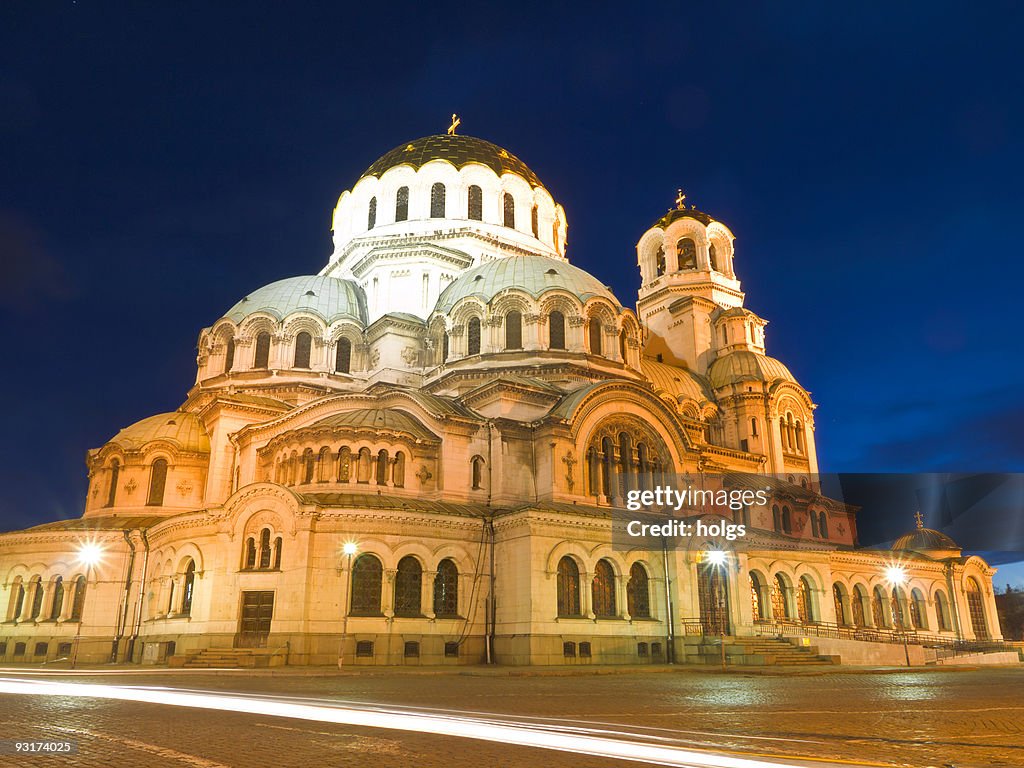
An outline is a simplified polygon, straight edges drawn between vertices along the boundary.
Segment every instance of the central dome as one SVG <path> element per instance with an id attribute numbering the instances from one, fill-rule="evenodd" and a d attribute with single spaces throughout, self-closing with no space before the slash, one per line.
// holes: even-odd
<path id="1" fill-rule="evenodd" d="M 499 177 L 505 173 L 512 173 L 521 177 L 533 187 L 544 187 L 538 177 L 524 162 L 506 150 L 485 140 L 469 136 L 445 134 L 426 136 L 396 147 L 382 156 L 367 169 L 360 178 L 379 177 L 390 168 L 403 165 L 418 169 L 432 160 L 445 160 L 458 169 L 470 163 L 477 163 L 492 169 Z"/>

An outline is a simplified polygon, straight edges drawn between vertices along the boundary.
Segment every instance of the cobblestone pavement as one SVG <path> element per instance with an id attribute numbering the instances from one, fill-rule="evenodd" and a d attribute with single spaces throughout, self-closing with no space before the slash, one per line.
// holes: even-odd
<path id="1" fill-rule="evenodd" d="M 611 730 L 669 738 L 677 746 L 730 750 L 766 756 L 811 756 L 821 759 L 926 767 L 1024 766 L 1024 670 L 1002 668 L 985 670 L 834 673 L 803 675 L 716 674 L 688 671 L 563 676 L 380 673 L 364 675 L 217 675 L 197 673 L 49 676 L 45 679 L 239 692 L 436 709 L 555 721 L 564 726 L 601 723 Z M 228 768 L 368 766 L 372 768 L 457 768 L 462 765 L 554 767 L 632 766 L 636 763 L 461 738 L 112 700 L 6 695 L 0 697 L 0 738 L 77 739 L 80 753 L 72 756 L 0 756 L 0 766 L 190 766 L 194 768 Z"/>

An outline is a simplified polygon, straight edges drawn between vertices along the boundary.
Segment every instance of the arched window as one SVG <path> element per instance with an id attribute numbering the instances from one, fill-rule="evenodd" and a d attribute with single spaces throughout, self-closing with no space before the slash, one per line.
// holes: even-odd
<path id="1" fill-rule="evenodd" d="M 637 562 L 633 564 L 630 570 L 630 577 L 627 583 L 627 610 L 632 618 L 650 618 L 650 605 L 649 582 L 647 571 L 641 563 Z"/>
<path id="2" fill-rule="evenodd" d="M 338 461 L 337 482 L 347 483 L 350 481 L 351 467 L 351 450 L 347 447 L 343 447 L 339 449 L 337 460 Z"/>
<path id="3" fill-rule="evenodd" d="M 589 348 L 591 354 L 598 355 L 602 354 L 602 329 L 600 319 L 596 317 L 592 317 L 588 323 Z"/>
<path id="4" fill-rule="evenodd" d="M 438 617 L 454 617 L 458 615 L 458 571 L 454 562 L 450 559 L 444 559 L 439 563 L 434 581 L 433 606 L 433 612 Z"/>
<path id="5" fill-rule="evenodd" d="M 656 277 L 663 276 L 666 272 L 666 258 L 664 248 L 663 246 L 659 246 L 655 256 Z"/>
<path id="6" fill-rule="evenodd" d="M 619 349 L 620 359 L 623 363 L 627 361 L 627 333 L 625 329 L 621 329 L 619 335 Z"/>
<path id="7" fill-rule="evenodd" d="M 803 429 L 801 421 L 797 420 L 794 426 L 795 442 L 795 446 L 797 453 L 803 453 Z"/>
<path id="8" fill-rule="evenodd" d="M 539 220 L 538 207 L 536 204 L 532 206 L 531 217 L 531 229 L 532 233 L 535 238 L 539 236 Z"/>
<path id="9" fill-rule="evenodd" d="M 315 459 L 314 454 L 311 448 L 306 448 L 302 455 L 302 475 L 301 484 L 308 484 L 313 483 L 315 471 Z"/>
<path id="10" fill-rule="evenodd" d="M 783 506 L 782 511 L 782 532 L 788 534 L 792 534 L 792 523 L 790 510 L 787 506 Z"/>
<path id="11" fill-rule="evenodd" d="M 298 334 L 295 339 L 294 368 L 310 368 L 312 336 L 307 332 L 303 331 Z"/>
<path id="12" fill-rule="evenodd" d="M 772 615 L 774 620 L 779 621 L 783 621 L 790 618 L 790 610 L 787 598 L 788 586 L 782 574 L 776 574 L 772 584 L 771 600 L 772 604 Z"/>
<path id="13" fill-rule="evenodd" d="M 370 230 L 375 227 L 377 214 L 377 199 L 375 195 L 369 201 L 367 221 L 367 229 Z"/>
<path id="14" fill-rule="evenodd" d="M 226 347 L 224 367 L 224 372 L 226 373 L 231 371 L 234 363 L 235 347 L 235 341 L 233 337 L 229 337 L 226 343 Z"/>
<path id="15" fill-rule="evenodd" d="M 413 617 L 422 615 L 422 568 L 418 560 L 412 556 L 405 556 L 399 561 L 395 575 L 394 598 L 394 610 L 396 616 Z"/>
<path id="16" fill-rule="evenodd" d="M 775 532 L 782 533 L 781 513 L 778 505 L 773 505 L 772 509 L 773 521 L 773 529 Z"/>
<path id="17" fill-rule="evenodd" d="M 468 219 L 473 220 L 482 221 L 482 188 L 476 185 L 471 185 L 468 189 Z"/>
<path id="18" fill-rule="evenodd" d="M 910 610 L 911 625 L 916 630 L 921 630 L 926 628 L 926 608 L 923 594 L 919 589 L 915 588 L 912 592 L 909 606 Z"/>
<path id="19" fill-rule="evenodd" d="M 357 470 L 357 483 L 369 483 L 371 474 L 371 453 L 368 448 L 364 447 L 358 451 Z"/>
<path id="20" fill-rule="evenodd" d="M 270 334 L 266 332 L 261 332 L 256 336 L 254 363 L 254 368 L 269 368 L 269 358 L 271 338 Z"/>
<path id="21" fill-rule="evenodd" d="M 695 241 L 691 238 L 682 238 L 677 243 L 677 258 L 679 270 L 693 270 L 697 268 L 696 251 L 696 246 Z"/>
<path id="22" fill-rule="evenodd" d="M 867 594 L 862 585 L 856 585 L 854 588 L 851 603 L 852 613 L 854 626 L 859 627 L 866 627 L 867 625 L 865 614 L 865 604 L 867 601 Z"/>
<path id="23" fill-rule="evenodd" d="M 20 577 L 18 577 L 12 586 L 11 597 L 9 607 L 9 621 L 18 621 L 24 606 L 25 589 Z"/>
<path id="24" fill-rule="evenodd" d="M 118 460 L 114 459 L 111 463 L 109 473 L 109 484 L 107 498 L 105 506 L 112 507 L 115 503 L 117 487 L 119 477 L 120 465 Z"/>
<path id="25" fill-rule="evenodd" d="M 799 618 L 802 623 L 813 623 L 815 619 L 813 604 L 813 588 L 807 577 L 803 575 L 798 582 L 798 610 Z"/>
<path id="26" fill-rule="evenodd" d="M 565 315 L 561 312 L 556 310 L 549 313 L 549 348 L 563 350 L 566 348 L 565 337 Z"/>
<path id="27" fill-rule="evenodd" d="M 443 183 L 437 182 L 432 185 L 431 190 L 431 201 L 430 214 L 431 218 L 444 218 L 446 215 L 446 189 Z"/>
<path id="28" fill-rule="evenodd" d="M 632 440 L 628 433 L 622 431 L 619 435 L 619 474 L 620 482 L 619 495 L 624 498 L 634 486 L 634 473 Z"/>
<path id="29" fill-rule="evenodd" d="M 716 248 L 713 242 L 709 246 L 709 256 L 710 266 L 712 270 L 719 271 L 718 261 L 717 256 Z"/>
<path id="30" fill-rule="evenodd" d="M 246 542 L 244 566 L 245 569 L 254 569 L 256 566 L 257 555 L 255 538 L 251 536 L 247 538 Z"/>
<path id="31" fill-rule="evenodd" d="M 483 479 L 484 461 L 481 456 L 474 456 L 471 461 L 471 465 L 472 483 L 471 488 L 474 490 L 479 490 L 483 488 Z"/>
<path id="32" fill-rule="evenodd" d="M 988 640 L 988 633 L 982 593 L 978 581 L 973 577 L 968 577 L 966 585 L 966 593 L 968 605 L 968 612 L 972 629 L 977 640 Z"/>
<path id="33" fill-rule="evenodd" d="M 336 363 L 335 368 L 336 372 L 348 374 L 351 370 L 351 358 L 352 346 L 351 341 L 347 338 L 342 337 L 338 341 L 336 347 Z"/>
<path id="34" fill-rule="evenodd" d="M 945 594 L 942 590 L 937 590 L 935 594 L 935 601 L 937 622 L 939 631 L 951 631 L 952 627 L 950 619 L 949 605 L 948 600 Z"/>
<path id="35" fill-rule="evenodd" d="M 168 462 L 162 458 L 157 458 L 152 462 L 151 469 L 147 505 L 156 506 L 160 506 L 163 504 L 168 468 Z"/>
<path id="36" fill-rule="evenodd" d="M 442 362 L 446 362 L 448 360 L 450 352 L 450 339 L 449 334 L 446 330 L 442 336 Z"/>
<path id="37" fill-rule="evenodd" d="M 558 616 L 581 616 L 581 608 L 579 586 L 579 570 L 577 564 L 572 558 L 565 556 L 559 562 L 557 568 L 557 610 Z"/>
<path id="38" fill-rule="evenodd" d="M 514 310 L 509 312 L 505 315 L 505 346 L 506 350 L 513 350 L 522 349 L 522 314 L 518 311 Z"/>
<path id="39" fill-rule="evenodd" d="M 75 621 L 80 621 L 83 615 L 87 586 L 86 576 L 80 575 L 75 579 L 70 620 Z"/>
<path id="40" fill-rule="evenodd" d="M 611 498 L 613 493 L 612 480 L 614 473 L 614 446 L 612 440 L 608 437 L 602 438 L 601 449 L 602 454 L 601 473 L 601 492 L 606 498 Z"/>
<path id="41" fill-rule="evenodd" d="M 270 540 L 270 531 L 267 527 L 260 532 L 259 555 L 259 569 L 270 569 L 272 560 L 272 552 Z"/>
<path id="42" fill-rule="evenodd" d="M 513 196 L 507 192 L 503 194 L 503 223 L 505 227 L 514 228 L 515 226 L 515 204 Z"/>
<path id="43" fill-rule="evenodd" d="M 404 487 L 405 463 L 405 454 L 401 451 L 397 451 L 393 462 L 392 477 L 392 483 L 394 487 Z"/>
<path id="44" fill-rule="evenodd" d="M 810 519 L 812 528 L 812 535 L 814 538 L 818 538 L 819 534 L 818 517 L 816 512 L 810 511 L 808 515 Z"/>
<path id="45" fill-rule="evenodd" d="M 400 222 L 408 219 L 409 203 L 409 189 L 406 185 L 397 190 L 396 198 L 395 221 Z"/>
<path id="46" fill-rule="evenodd" d="M 372 554 L 365 553 L 360 555 L 353 563 L 351 577 L 351 591 L 350 614 L 354 616 L 381 616 L 382 566 L 380 560 Z"/>
<path id="47" fill-rule="evenodd" d="M 829 539 L 829 532 L 826 512 L 820 512 L 818 519 L 818 527 L 821 538 Z"/>
<path id="48" fill-rule="evenodd" d="M 273 561 L 273 568 L 276 570 L 280 570 L 281 566 L 282 546 L 283 542 L 280 536 L 274 540 Z"/>
<path id="49" fill-rule="evenodd" d="M 475 355 L 480 354 L 481 346 L 481 322 L 479 318 L 474 317 L 469 320 L 467 332 L 467 355 Z"/>
<path id="50" fill-rule="evenodd" d="M 376 485 L 386 485 L 388 480 L 389 458 L 388 450 L 380 449 L 377 454 L 375 478 Z"/>
<path id="51" fill-rule="evenodd" d="M 752 417 L 751 420 L 751 437 L 758 437 L 758 421 L 756 417 Z"/>
<path id="52" fill-rule="evenodd" d="M 592 583 L 592 605 L 595 616 L 608 618 L 616 615 L 615 577 L 613 568 L 607 560 L 602 559 L 597 562 Z"/>
<path id="53" fill-rule="evenodd" d="M 892 616 L 891 611 L 887 610 L 887 606 L 888 600 L 881 586 L 876 586 L 873 593 L 871 602 L 873 623 L 876 628 L 885 628 L 891 626 Z"/>
<path id="54" fill-rule="evenodd" d="M 65 593 L 62 576 L 57 576 L 53 582 L 53 592 L 49 617 L 50 620 L 55 621 L 59 619 L 62 611 Z"/>
<path id="55" fill-rule="evenodd" d="M 184 573 L 183 586 L 183 593 L 181 610 L 181 614 L 187 616 L 191 614 L 193 598 L 196 566 L 194 560 L 190 559 Z"/>
<path id="56" fill-rule="evenodd" d="M 833 583 L 833 596 L 836 619 L 837 624 L 843 626 L 847 625 L 846 613 L 844 603 L 844 594 L 840 583 Z"/>

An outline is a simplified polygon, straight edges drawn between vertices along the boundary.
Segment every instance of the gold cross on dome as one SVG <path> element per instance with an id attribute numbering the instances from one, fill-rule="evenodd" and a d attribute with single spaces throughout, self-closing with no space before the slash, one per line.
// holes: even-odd
<path id="1" fill-rule="evenodd" d="M 676 203 L 677 209 L 685 209 L 685 202 L 686 196 L 680 187 L 677 192 Z"/>
<path id="2" fill-rule="evenodd" d="M 915 518 L 918 529 L 923 529 L 923 517 L 920 511 L 915 512 Z"/>
<path id="3" fill-rule="evenodd" d="M 456 129 L 461 123 L 461 119 L 453 112 L 451 125 L 448 127 L 447 132 L 448 135 L 456 135 Z"/>

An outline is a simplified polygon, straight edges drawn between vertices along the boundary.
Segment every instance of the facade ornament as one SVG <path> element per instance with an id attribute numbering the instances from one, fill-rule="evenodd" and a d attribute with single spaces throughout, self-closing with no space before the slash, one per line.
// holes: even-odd
<path id="1" fill-rule="evenodd" d="M 380 353 L 379 349 L 374 348 L 370 353 L 369 357 L 370 367 L 372 368 L 376 368 L 379 362 L 380 358 Z"/>
<path id="2" fill-rule="evenodd" d="M 124 484 L 123 489 L 130 495 L 137 489 L 138 485 L 134 478 L 131 478 Z"/>
<path id="3" fill-rule="evenodd" d="M 580 315 L 573 315 L 568 318 L 569 325 L 572 327 L 579 327 L 585 325 L 587 321 L 586 318 Z"/>
<path id="4" fill-rule="evenodd" d="M 526 324 L 535 324 L 540 322 L 542 318 L 542 315 L 533 313 L 528 313 L 523 316 L 523 319 Z"/>
<path id="5" fill-rule="evenodd" d="M 417 349 L 412 346 L 407 346 L 402 349 L 401 354 L 402 359 L 407 365 L 412 366 L 418 362 L 419 354 Z"/>
<path id="6" fill-rule="evenodd" d="M 193 488 L 191 481 L 185 479 L 177 482 L 176 488 L 181 496 L 184 498 L 190 494 Z"/>
<path id="7" fill-rule="evenodd" d="M 574 471 L 574 467 L 577 461 L 572 452 L 573 451 L 568 451 L 562 460 L 566 467 L 566 473 L 565 477 L 568 489 L 572 491 L 575 485 Z"/>
<path id="8" fill-rule="evenodd" d="M 432 478 L 432 474 L 425 465 L 421 465 L 420 469 L 415 475 L 419 480 L 421 485 L 424 485 L 428 480 Z"/>

